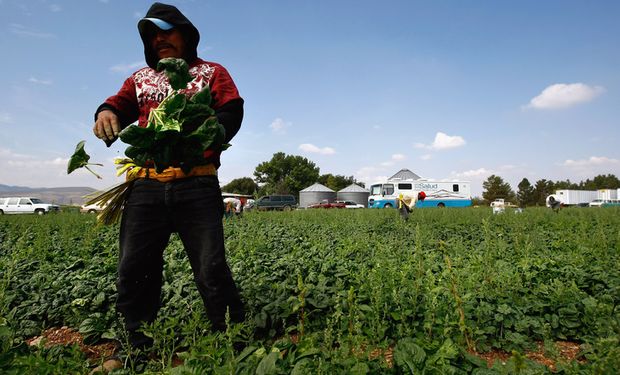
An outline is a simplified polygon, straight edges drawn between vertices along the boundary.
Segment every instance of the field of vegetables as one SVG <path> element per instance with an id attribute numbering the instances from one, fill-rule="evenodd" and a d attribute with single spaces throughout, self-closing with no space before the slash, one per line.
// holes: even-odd
<path id="1" fill-rule="evenodd" d="M 230 328 L 225 334 L 211 334 L 180 240 L 174 236 L 167 250 L 161 310 L 157 322 L 143 329 L 155 339 L 155 349 L 145 369 L 136 369 L 130 352 L 127 368 L 118 373 L 221 374 L 583 374 L 616 374 L 620 365 L 620 209 L 565 209 L 558 213 L 535 208 L 495 215 L 487 208 L 414 210 L 408 221 L 401 220 L 395 210 L 304 210 L 289 212 L 246 212 L 242 218 L 225 219 L 226 242 L 229 261 L 247 309 L 247 322 Z M 0 374 L 87 374 L 98 360 L 83 350 L 112 338 L 124 342 L 120 319 L 114 313 L 117 227 L 96 226 L 93 216 L 62 212 L 54 216 L 0 216 Z M 67 327 L 81 333 L 82 345 L 29 345 L 31 339 L 54 327 Z M 580 353 L 567 360 L 557 344 L 573 343 Z M 483 353 L 504 354 L 502 361 L 487 362 Z M 536 361 L 531 352 L 540 353 L 547 361 Z"/>

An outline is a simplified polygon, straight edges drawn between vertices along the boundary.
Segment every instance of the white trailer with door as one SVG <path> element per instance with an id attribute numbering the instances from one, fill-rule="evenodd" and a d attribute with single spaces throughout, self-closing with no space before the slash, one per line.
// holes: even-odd
<path id="1" fill-rule="evenodd" d="M 575 206 L 579 205 L 586 206 L 591 202 L 598 198 L 598 191 L 594 190 L 577 190 L 564 189 L 560 190 L 556 190 L 555 194 L 549 195 L 557 201 L 561 202 L 562 205 L 567 206 Z M 548 196 L 546 201 L 550 201 Z"/>

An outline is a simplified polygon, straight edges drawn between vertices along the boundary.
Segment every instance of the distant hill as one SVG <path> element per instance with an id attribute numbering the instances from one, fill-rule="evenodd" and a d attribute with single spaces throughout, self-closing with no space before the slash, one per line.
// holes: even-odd
<path id="1" fill-rule="evenodd" d="M 40 198 L 47 203 L 52 203 L 60 205 L 80 205 L 84 203 L 84 196 L 97 191 L 96 189 L 88 187 L 68 187 L 46 188 L 35 188 L 20 186 L 12 186 L 0 184 L 0 197 L 19 196 L 24 196 Z"/>

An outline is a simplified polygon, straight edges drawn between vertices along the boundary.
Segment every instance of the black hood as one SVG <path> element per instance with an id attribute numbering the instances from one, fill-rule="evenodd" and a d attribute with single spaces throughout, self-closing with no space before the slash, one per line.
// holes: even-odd
<path id="1" fill-rule="evenodd" d="M 189 65 L 197 58 L 197 49 L 200 37 L 199 33 L 195 26 L 174 6 L 155 2 L 149 9 L 145 18 L 158 18 L 171 24 L 181 32 L 184 37 L 186 45 L 186 55 L 184 58 Z M 159 60 L 156 53 L 151 47 L 149 42 L 146 38 L 146 29 L 147 23 L 153 23 L 150 21 L 142 18 L 138 23 L 138 27 L 144 46 L 145 59 L 149 67 L 156 69 Z"/>

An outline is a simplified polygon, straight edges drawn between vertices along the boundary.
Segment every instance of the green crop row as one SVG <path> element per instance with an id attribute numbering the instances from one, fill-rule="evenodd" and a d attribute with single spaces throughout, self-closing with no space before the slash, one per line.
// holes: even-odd
<path id="1" fill-rule="evenodd" d="M 157 356 L 147 365 L 150 372 L 179 374 L 337 374 L 546 373 L 550 369 L 524 358 L 523 353 L 536 347 L 537 342 L 571 341 L 582 345 L 581 362 L 558 363 L 556 372 L 569 374 L 612 373 L 620 366 L 620 209 L 566 209 L 557 214 L 540 208 L 494 215 L 488 209 L 416 209 L 407 222 L 400 219 L 395 210 L 335 210 L 279 212 L 246 212 L 243 217 L 225 221 L 226 243 L 229 262 L 247 309 L 247 321 L 223 334 L 211 334 L 180 239 L 174 236 L 166 252 L 162 306 L 158 320 L 144 330 L 155 339 Z M 88 345 L 113 338 L 123 341 L 122 325 L 114 310 L 117 252 L 117 227 L 96 226 L 93 217 L 74 213 L 43 216 L 0 217 L 0 372 L 88 373 L 85 357 L 74 348 L 28 347 L 24 341 L 49 327 L 67 326 L 79 329 Z M 515 354 L 508 364 L 491 367 L 471 353 L 499 349 Z M 172 367 L 175 355 L 183 360 L 182 366 Z M 546 355 L 559 358 L 551 348 Z M 246 349 L 235 350 L 242 341 Z"/>

